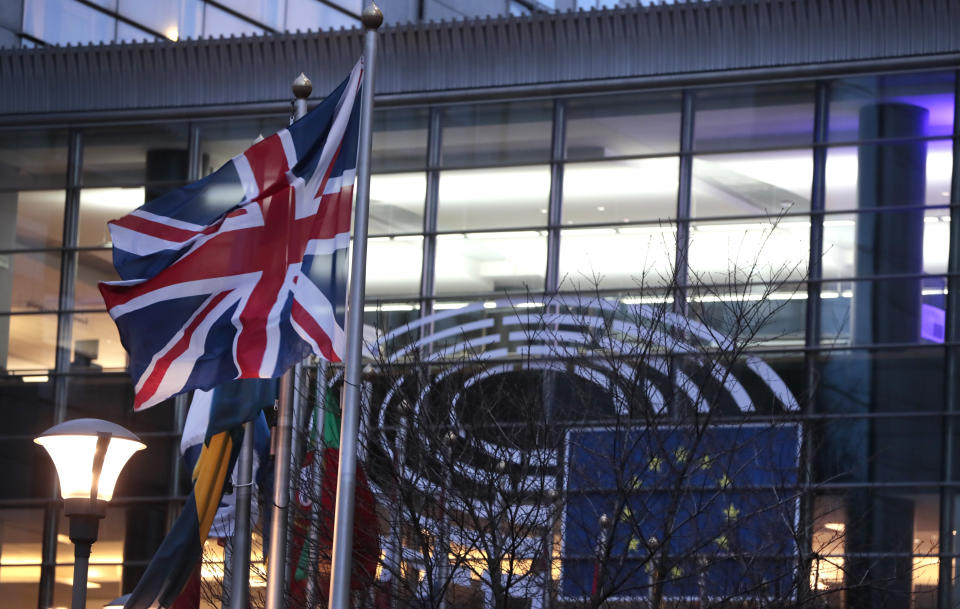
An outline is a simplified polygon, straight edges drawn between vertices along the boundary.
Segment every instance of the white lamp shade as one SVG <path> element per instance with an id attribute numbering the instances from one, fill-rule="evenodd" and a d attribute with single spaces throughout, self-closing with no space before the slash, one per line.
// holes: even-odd
<path id="1" fill-rule="evenodd" d="M 132 455 L 146 446 L 132 433 L 116 425 L 92 419 L 82 419 L 67 422 L 52 428 L 34 440 L 46 449 L 56 467 L 63 499 L 80 498 L 90 498 L 93 481 L 94 460 L 99 432 L 111 433 L 104 458 L 95 497 L 105 501 L 111 501 L 119 474 Z"/>

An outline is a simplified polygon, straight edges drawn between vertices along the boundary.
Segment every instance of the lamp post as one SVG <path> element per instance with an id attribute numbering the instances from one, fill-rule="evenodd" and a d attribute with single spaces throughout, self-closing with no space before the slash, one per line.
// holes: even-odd
<path id="1" fill-rule="evenodd" d="M 99 521 L 106 515 L 106 504 L 112 499 L 115 485 L 121 470 L 132 455 L 146 447 L 135 434 L 118 425 L 98 419 L 74 419 L 52 427 L 33 440 L 45 448 L 55 465 L 64 502 L 64 513 L 70 520 L 69 536 L 75 547 L 72 609 L 84 609 L 86 604 L 87 573 L 91 547 L 98 537 Z"/>

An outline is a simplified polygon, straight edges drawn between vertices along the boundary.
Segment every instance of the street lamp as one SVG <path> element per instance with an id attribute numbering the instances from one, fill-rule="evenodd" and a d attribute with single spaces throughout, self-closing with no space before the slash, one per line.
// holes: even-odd
<path id="1" fill-rule="evenodd" d="M 146 447 L 135 434 L 118 425 L 98 419 L 76 419 L 53 426 L 33 440 L 45 448 L 55 465 L 64 502 L 64 513 L 70 520 L 69 536 L 75 547 L 75 558 L 73 584 L 72 609 L 84 609 L 86 602 L 87 574 L 91 547 L 98 537 L 99 521 L 106 515 L 106 504 L 112 499 L 115 485 L 121 470 L 132 455 Z"/>

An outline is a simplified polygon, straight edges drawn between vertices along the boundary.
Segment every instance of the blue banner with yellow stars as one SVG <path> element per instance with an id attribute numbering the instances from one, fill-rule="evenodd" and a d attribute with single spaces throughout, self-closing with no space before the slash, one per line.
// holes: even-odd
<path id="1" fill-rule="evenodd" d="M 647 599 L 658 593 L 666 598 L 695 600 L 791 598 L 796 590 L 799 497 L 798 480 L 800 433 L 798 424 L 762 424 L 684 427 L 570 430 L 567 440 L 566 471 L 567 498 L 563 515 L 561 597 L 566 600 L 601 599 Z"/>

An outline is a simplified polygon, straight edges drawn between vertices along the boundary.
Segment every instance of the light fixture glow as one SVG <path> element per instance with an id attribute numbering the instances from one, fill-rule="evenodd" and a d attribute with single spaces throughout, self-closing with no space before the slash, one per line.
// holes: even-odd
<path id="1" fill-rule="evenodd" d="M 94 419 L 75 419 L 50 428 L 34 441 L 45 448 L 53 461 L 57 472 L 63 499 L 79 499 L 90 498 L 108 501 L 112 499 L 115 485 L 121 470 L 132 455 L 146 447 L 134 434 L 117 425 Z M 108 439 L 98 480 L 94 488 L 94 464 L 98 441 L 103 433 Z"/>

